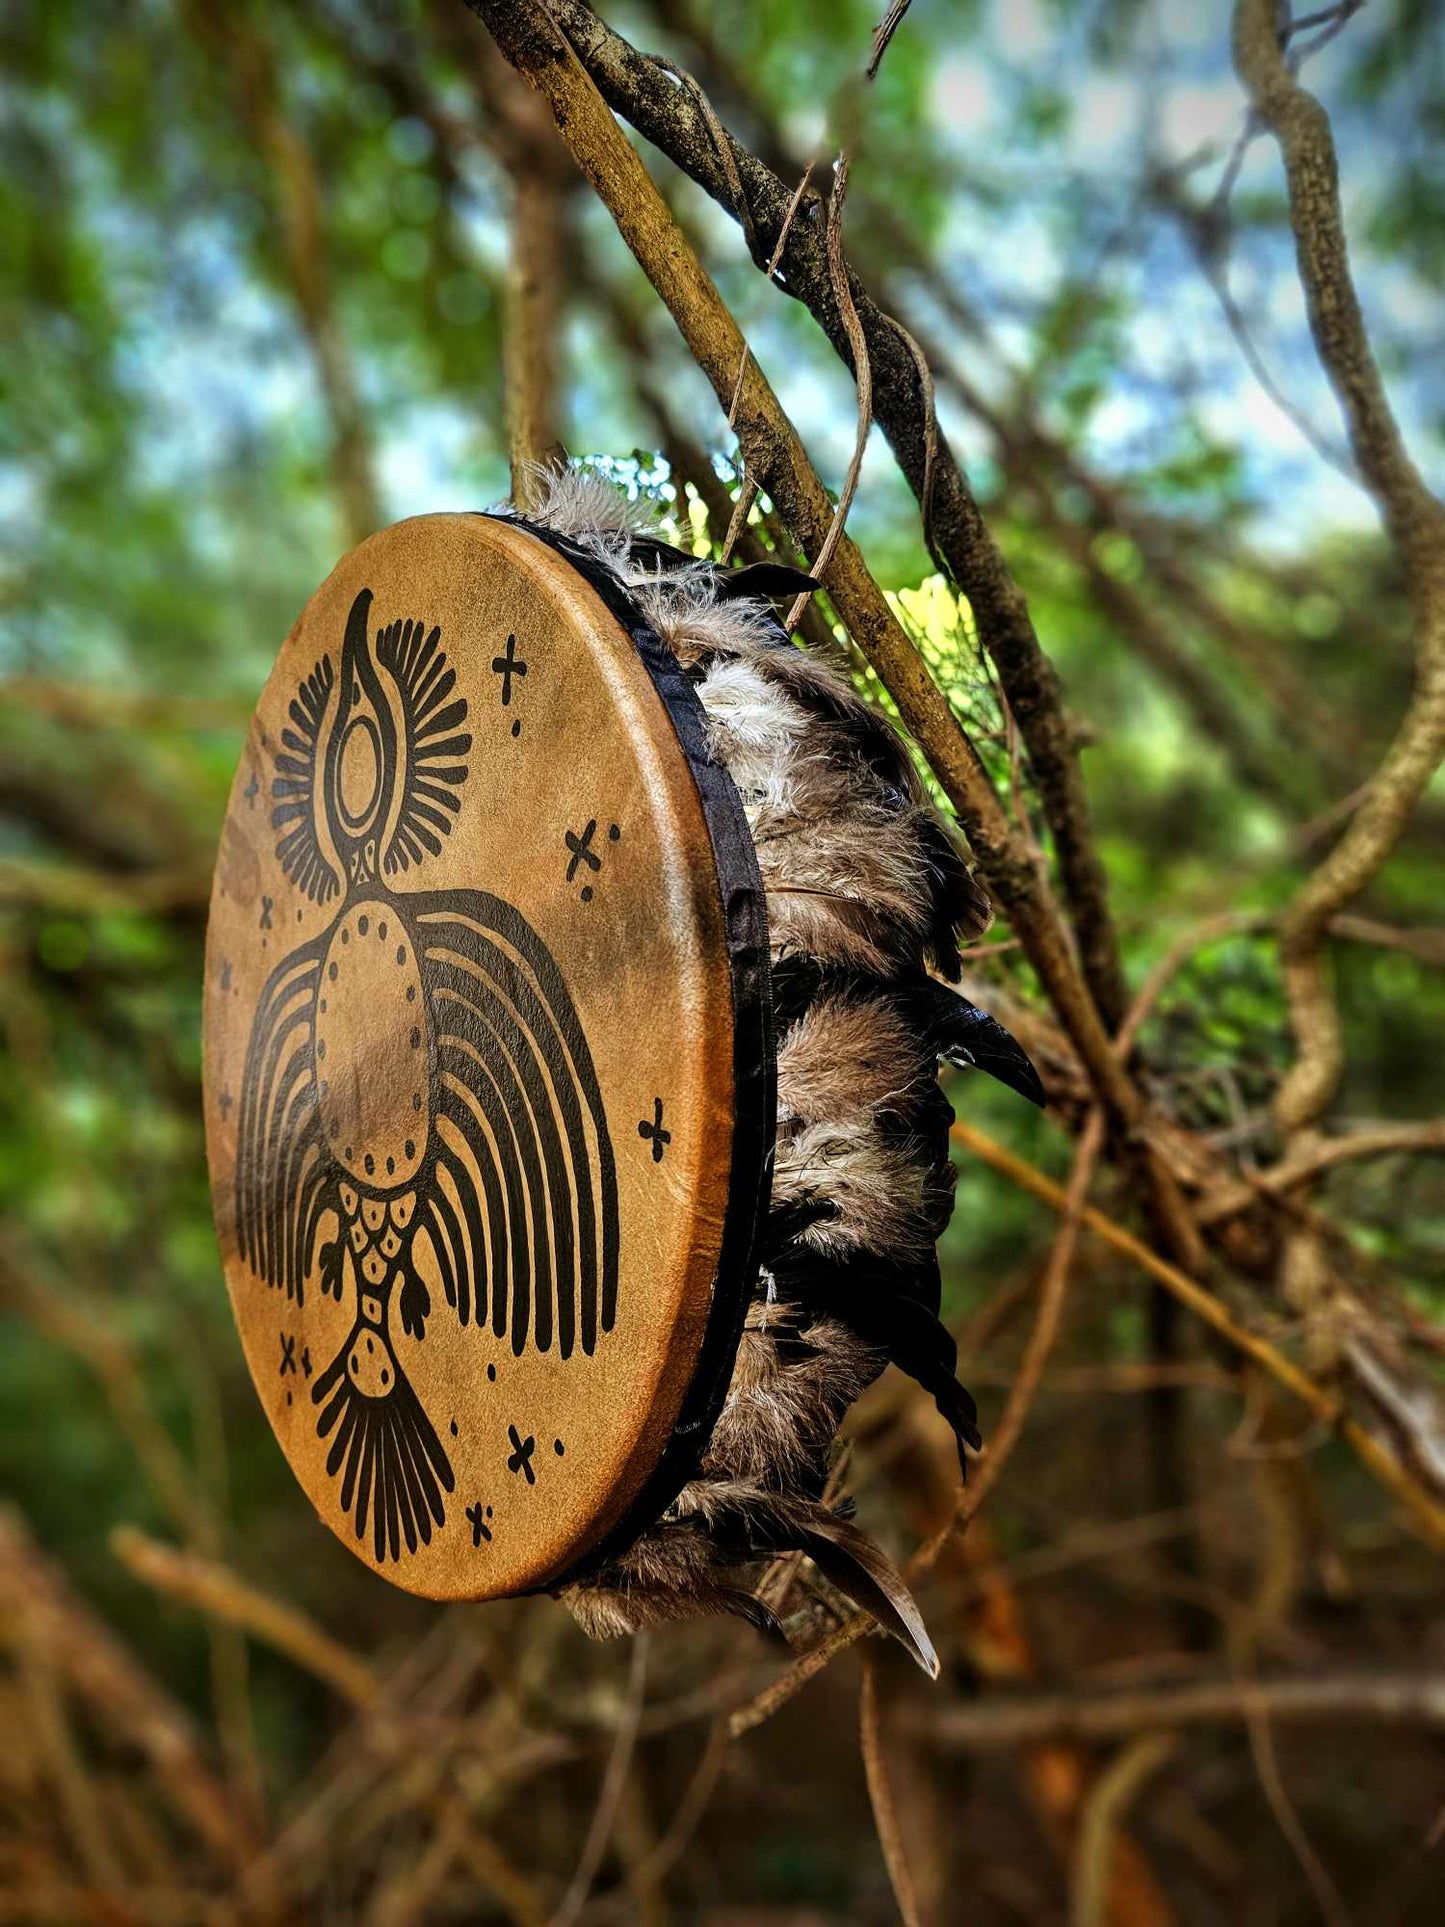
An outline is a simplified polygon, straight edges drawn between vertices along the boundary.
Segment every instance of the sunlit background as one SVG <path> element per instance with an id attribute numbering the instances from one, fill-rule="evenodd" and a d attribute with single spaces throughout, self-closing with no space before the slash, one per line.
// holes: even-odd
<path id="1" fill-rule="evenodd" d="M 460 0 L 17 2 L 4 17 L 0 485 L 0 1458 L 12 1537 L 71 1598 L 84 1639 L 111 1640 L 189 1720 L 271 1854 L 272 1919 L 534 1920 L 560 1904 L 584 1848 L 630 1655 L 591 1647 L 549 1601 L 444 1614 L 368 1577 L 310 1514 L 252 1397 L 225 1299 L 209 1215 L 199 1107 L 201 954 L 212 847 L 252 702 L 299 607 L 359 531 L 338 464 L 337 379 L 356 403 L 351 454 L 384 519 L 495 502 L 509 490 L 500 324 L 512 186 L 494 139 L 498 73 Z M 1132 977 L 1201 916 L 1279 907 L 1386 742 L 1410 687 L 1412 640 L 1400 582 L 1309 341 L 1274 143 L 1249 136 L 1223 8 L 1170 0 L 916 0 L 871 86 L 859 82 L 880 0 L 665 0 L 605 10 L 612 25 L 697 74 L 727 125 L 790 183 L 849 136 L 848 249 L 863 279 L 927 350 L 941 417 L 1024 589 L 1076 720 Z M 941 1693 L 968 1700 L 993 1677 L 1075 1685 L 1188 1675 L 1280 1583 L 1270 1652 L 1294 1665 L 1445 1663 L 1439 1572 L 1334 1444 L 1269 1455 L 1236 1361 L 1190 1336 L 1170 1388 L 1187 1437 L 1185 1512 L 1159 1472 L 1144 1282 L 1100 1247 L 1085 1254 L 1053 1373 L 965 1564 L 923 1597 L 947 1662 Z M 856 1747 L 856 1671 L 849 1660 L 721 1762 L 707 1812 L 679 1813 L 722 1689 L 764 1679 L 771 1661 L 734 1628 L 656 1635 L 646 1657 L 652 1721 L 580 1918 L 775 1924 L 893 1919 Z M 1430 0 L 1376 0 L 1318 38 L 1303 72 L 1334 118 L 1356 278 L 1402 430 L 1430 480 L 1445 470 L 1445 38 Z M 107 1694 L 75 1696 L 0 1624 L 0 1727 L 43 1735 L 0 1771 L 0 1918 L 195 1919 L 232 1878 L 136 1785 Z M 670 449 L 730 488 L 736 449 L 710 390 L 592 194 L 564 185 L 559 430 L 701 551 L 721 537 Z M 1437 1919 L 1441 1854 L 1422 1845 L 1445 1796 L 1445 1753 L 1421 1728 L 1281 1732 L 1277 1770 L 1357 1922 Z M 1241 1728 L 1192 1736 L 1137 1813 L 1137 1846 L 1169 1911 L 1132 1920 L 1311 1922 L 1321 1906 Z M 1064 1919 L 1068 1864 L 1014 1755 L 912 1751 L 901 1779 L 937 1922 Z M 1200 950 L 1151 1023 L 1153 1077 L 1178 1117 L 1251 1155 L 1286 1051 L 1285 1015 L 1265 938 L 1236 935 Z M 754 269 L 738 227 L 650 150 L 648 159 L 830 485 L 840 484 L 856 430 L 852 380 L 805 311 Z M 1423 1117 L 1439 1105 L 1445 1006 L 1439 956 L 1348 946 L 1337 959 L 1350 1062 L 1336 1121 Z M 968 1169 L 946 1248 L 946 1298 L 988 1429 L 1012 1374 L 1051 1222 L 1022 1192 Z M 146 1585 L 112 1539 L 121 1527 L 192 1549 L 301 1610 L 373 1672 L 417 1683 L 391 1735 L 358 1740 L 345 1692 Z M 914 501 L 875 431 L 849 527 L 966 712 L 994 715 L 966 618 L 925 555 Z M 1383 1161 L 1330 1178 L 1336 1212 L 1423 1318 L 1442 1309 L 1445 1193 L 1430 1162 Z M 854 1480 L 869 1527 L 903 1547 L 945 1445 L 889 1381 L 862 1414 Z M 1442 805 L 1437 793 L 1362 910 L 1389 925 L 1438 924 Z M 1064 1133 L 962 1083 L 958 1108 L 1054 1174 L 1068 1165 Z M 475 1829 L 418 1902 L 403 1878 L 447 1819 L 444 1798 L 465 1800 Z M 1001 926 L 972 987 L 1026 1013 L 1036 992 Z M 280 153 L 311 182 L 310 273 L 298 280 Z M 132 1901 L 76 1913 L 99 1854 L 122 1862 Z M 46 1822 L 87 1758 L 97 1813 Z M 661 1876 L 626 1888 L 676 1820 L 688 1828 Z"/>

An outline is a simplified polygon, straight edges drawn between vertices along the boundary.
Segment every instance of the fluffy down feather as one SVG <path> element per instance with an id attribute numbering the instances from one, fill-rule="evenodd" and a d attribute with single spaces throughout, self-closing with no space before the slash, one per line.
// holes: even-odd
<path id="1" fill-rule="evenodd" d="M 547 475 L 535 520 L 575 542 L 611 569 L 692 677 L 707 721 L 711 750 L 732 776 L 748 816 L 766 894 L 779 1042 L 777 1160 L 761 1273 L 736 1358 L 726 1401 L 695 1475 L 664 1516 L 623 1551 L 572 1578 L 558 1590 L 586 1632 L 602 1638 L 701 1613 L 736 1612 L 767 1633 L 778 1629 L 754 1590 L 765 1559 L 802 1549 L 827 1579 L 874 1615 L 932 1673 L 938 1664 L 907 1589 L 887 1557 L 822 1497 L 836 1431 L 854 1401 L 892 1357 L 927 1385 L 961 1442 L 978 1443 L 972 1402 L 953 1376 L 955 1346 L 939 1320 L 935 1241 L 951 1210 L 950 1109 L 936 1086 L 938 1060 L 960 1037 L 993 1039 L 986 1020 L 927 973 L 956 976 L 959 940 L 986 929 L 990 908 L 925 793 L 903 741 L 836 669 L 790 643 L 767 602 L 742 594 L 727 572 L 674 551 L 648 531 L 646 513 L 598 480 L 570 471 Z M 796 578 L 778 569 L 766 586 L 790 593 Z M 995 1045 L 1017 1089 L 1026 1075 Z"/>
<path id="2" fill-rule="evenodd" d="M 763 1297 L 751 1305 L 726 1398 L 700 1468 L 699 1479 L 734 1479 L 815 1496 L 822 1488 L 832 1445 L 841 1417 L 878 1374 L 879 1355 L 836 1319 L 803 1317 L 796 1307 Z"/>
<path id="3" fill-rule="evenodd" d="M 934 1080 L 934 1061 L 890 998 L 835 991 L 819 995 L 782 1037 L 777 1054 L 778 1119 L 803 1125 L 858 1126 L 884 1116 L 906 1117 L 915 1109 L 922 1079 Z"/>

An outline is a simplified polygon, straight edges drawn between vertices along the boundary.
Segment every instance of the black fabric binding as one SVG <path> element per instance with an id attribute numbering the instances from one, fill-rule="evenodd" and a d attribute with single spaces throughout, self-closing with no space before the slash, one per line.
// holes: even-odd
<path id="1" fill-rule="evenodd" d="M 630 636 L 671 717 L 703 802 L 725 912 L 733 990 L 736 1105 L 728 1204 L 713 1305 L 697 1368 L 676 1427 L 656 1469 L 621 1522 L 565 1577 L 572 1580 L 600 1566 L 658 1521 L 698 1466 L 725 1398 L 750 1299 L 764 1273 L 768 1295 L 813 1315 L 837 1318 L 926 1389 L 953 1432 L 966 1478 L 965 1446 L 981 1447 L 975 1400 L 957 1380 L 957 1344 L 941 1319 L 941 1277 L 935 1249 L 909 1261 L 818 1251 L 804 1237 L 837 1209 L 825 1197 L 769 1208 L 776 1128 L 776 1045 L 822 995 L 849 991 L 893 1000 L 931 1058 L 980 1069 L 1040 1106 L 1046 1097 L 1031 1061 L 999 1023 L 921 968 L 891 980 L 825 966 L 809 956 L 786 956 L 770 966 L 764 894 L 743 805 L 729 774 L 709 755 L 703 712 L 689 676 L 603 561 L 570 539 L 511 514 L 499 518 L 524 528 L 579 570 Z M 892 1128 L 929 1152 L 928 1233 L 940 1236 L 952 1213 L 953 1178 L 948 1150 L 954 1110 L 935 1081 L 911 1095 Z M 842 710 L 829 719 L 846 725 L 854 751 L 904 803 L 908 750 L 881 718 L 862 726 Z M 740 572 L 713 569 L 718 597 L 791 595 L 812 582 L 799 571 L 764 566 Z M 660 572 L 696 565 L 693 558 L 653 538 L 632 544 Z M 943 878 L 964 862 L 940 825 L 930 855 Z M 959 959 L 951 946 L 939 945 L 938 969 L 956 975 Z M 781 624 L 773 624 L 778 647 L 795 647 Z"/>
<path id="2" fill-rule="evenodd" d="M 603 1563 L 657 1521 L 698 1467 L 723 1404 L 757 1276 L 762 1232 L 770 1203 L 776 1117 L 775 1045 L 765 898 L 743 805 L 729 774 L 709 753 L 702 705 L 680 664 L 618 579 L 593 553 L 551 530 L 511 514 L 495 518 L 521 528 L 566 560 L 590 584 L 630 638 L 669 715 L 695 782 L 712 846 L 729 958 L 733 1011 L 734 1120 L 727 1203 L 712 1303 L 696 1366 L 671 1438 L 653 1471 L 620 1521 L 570 1571 L 547 1582 L 551 1588 Z"/>

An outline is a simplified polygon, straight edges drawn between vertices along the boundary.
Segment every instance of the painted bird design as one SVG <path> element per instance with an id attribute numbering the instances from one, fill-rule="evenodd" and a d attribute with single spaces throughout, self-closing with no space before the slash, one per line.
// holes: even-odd
<path id="1" fill-rule="evenodd" d="M 280 961 L 264 986 L 251 1027 L 241 1098 L 236 1176 L 236 1230 L 242 1257 L 262 1279 L 300 1304 L 310 1281 L 355 1309 L 350 1336 L 313 1384 L 318 1430 L 342 1507 L 381 1562 L 429 1542 L 455 1483 L 446 1449 L 397 1357 L 397 1331 L 424 1342 L 434 1309 L 425 1273 L 440 1281 L 450 1315 L 523 1349 L 589 1354 L 616 1318 L 618 1219 L 615 1166 L 602 1097 L 586 1038 L 561 971 L 540 936 L 511 904 L 485 891 L 403 888 L 442 849 L 456 822 L 473 740 L 437 626 L 399 619 L 371 633 L 372 591 L 363 589 L 351 605 L 337 667 L 324 656 L 297 689 L 274 762 L 272 824 L 284 873 L 313 904 L 337 907 L 328 928 Z"/>

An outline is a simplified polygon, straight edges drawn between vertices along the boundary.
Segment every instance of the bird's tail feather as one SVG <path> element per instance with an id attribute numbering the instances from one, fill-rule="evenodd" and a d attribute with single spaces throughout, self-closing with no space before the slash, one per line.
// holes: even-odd
<path id="1" fill-rule="evenodd" d="M 393 1383 L 385 1397 L 368 1396 L 351 1383 L 346 1364 L 360 1328 L 359 1324 L 313 1387 L 313 1401 L 321 1407 L 316 1434 L 324 1440 L 335 1433 L 327 1459 L 327 1473 L 341 1481 L 340 1500 L 343 1511 L 352 1516 L 357 1539 L 365 1539 L 369 1524 L 376 1561 L 400 1558 L 403 1541 L 409 1553 L 430 1542 L 433 1527 L 445 1523 L 444 1494 L 454 1490 L 454 1477 L 447 1454 L 403 1370 L 393 1359 Z"/>

